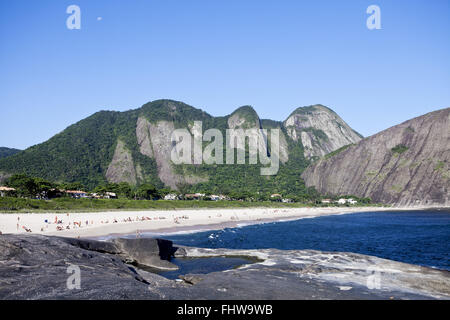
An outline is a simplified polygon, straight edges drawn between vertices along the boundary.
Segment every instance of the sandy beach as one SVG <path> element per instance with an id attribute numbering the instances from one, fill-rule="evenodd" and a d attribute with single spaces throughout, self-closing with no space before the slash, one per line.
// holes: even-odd
<path id="1" fill-rule="evenodd" d="M 70 237 L 90 238 L 111 235 L 151 233 L 163 233 L 186 232 L 205 230 L 214 230 L 251 224 L 275 221 L 291 220 L 329 215 L 333 215 L 363 212 L 402 210 L 412 210 L 412 208 L 360 207 L 343 208 L 339 207 L 327 207 L 323 208 L 261 208 L 227 209 L 172 210 L 160 211 L 123 211 L 80 213 L 26 213 L 20 214 L 0 213 L 0 231 L 4 234 L 17 233 L 43 234 Z"/>

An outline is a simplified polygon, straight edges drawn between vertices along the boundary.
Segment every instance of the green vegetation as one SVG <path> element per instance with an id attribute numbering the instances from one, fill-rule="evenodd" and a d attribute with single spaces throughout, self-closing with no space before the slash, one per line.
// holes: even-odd
<path id="1" fill-rule="evenodd" d="M 442 171 L 442 170 L 444 167 L 445 163 L 442 161 L 438 161 L 434 169 L 436 171 Z"/>
<path id="2" fill-rule="evenodd" d="M 150 183 L 159 188 L 164 187 L 157 174 L 157 169 L 155 160 L 140 153 L 136 137 L 136 124 L 139 116 L 143 116 L 153 123 L 159 120 L 174 121 L 176 127 L 187 127 L 187 122 L 195 120 L 202 120 L 206 126 L 212 127 L 215 119 L 206 113 L 180 102 L 165 100 L 159 100 L 144 105 L 139 109 L 123 112 L 101 111 L 70 126 L 47 141 L 29 148 L 7 158 L 0 159 L 0 172 L 9 173 L 22 173 L 32 176 L 58 182 L 78 182 L 91 189 L 99 185 L 107 183 L 105 176 L 108 167 L 112 160 L 117 142 L 120 138 L 131 153 L 134 163 L 142 169 L 143 180 L 137 183 Z M 218 123 L 222 122 L 227 123 L 221 118 L 217 118 Z"/>
<path id="3" fill-rule="evenodd" d="M 328 159 L 340 153 L 348 148 L 353 145 L 355 144 L 349 144 L 347 145 L 346 145 L 334 151 L 329 153 L 324 156 L 324 159 Z"/>
<path id="4" fill-rule="evenodd" d="M 179 194 L 175 191 L 167 189 L 159 189 L 152 185 L 147 183 L 136 186 L 132 186 L 124 182 L 118 184 L 110 183 L 98 186 L 91 190 L 89 198 L 72 198 L 73 194 L 64 192 L 70 190 L 87 191 L 81 183 L 55 183 L 39 178 L 33 178 L 19 173 L 9 178 L 6 182 L 7 186 L 15 189 L 15 191 L 8 191 L 4 197 L 0 197 L 0 211 L 23 211 L 27 212 L 42 211 L 93 211 L 138 209 L 140 210 L 161 209 L 204 208 L 230 208 L 253 207 L 293 207 L 316 206 L 330 206 L 321 202 L 323 198 L 312 188 L 306 188 L 302 182 L 296 187 L 304 192 L 293 194 L 284 194 L 279 197 L 271 197 L 271 192 L 253 192 L 251 187 L 232 190 L 222 193 L 228 196 L 229 200 L 223 201 L 210 201 L 211 192 L 202 192 L 206 195 L 199 200 L 160 200 L 169 193 Z M 358 201 L 358 205 L 367 205 L 371 203 L 370 199 L 360 199 L 354 196 L 346 196 L 345 198 L 351 197 Z M 102 196 L 111 196 L 111 192 L 116 194 L 117 199 L 101 199 Z M 270 177 L 266 177 L 268 186 L 275 181 L 270 181 Z M 186 199 L 184 192 L 178 196 Z M 289 203 L 281 201 L 287 198 Z M 185 188 L 193 188 L 191 185 Z M 340 197 L 332 197 L 336 200 Z"/>
<path id="5" fill-rule="evenodd" d="M 391 149 L 391 151 L 395 154 L 401 154 L 408 150 L 409 148 L 407 146 L 400 144 Z"/>
<path id="6" fill-rule="evenodd" d="M 239 126 L 244 129 L 254 128 L 256 122 L 257 124 L 259 120 L 259 117 L 253 107 L 249 106 L 242 106 L 236 110 L 230 115 L 232 116 L 238 114 L 240 118 L 246 119 L 245 120 L 244 126 Z"/>
<path id="7" fill-rule="evenodd" d="M 121 210 L 163 210 L 186 209 L 203 209 L 226 208 L 290 208 L 313 207 L 325 207 L 338 206 L 334 203 L 330 204 L 314 203 L 286 203 L 275 201 L 260 201 L 256 202 L 246 201 L 218 201 L 196 200 L 141 200 L 119 199 L 75 199 L 66 197 L 47 200 L 7 197 L 0 197 L 0 212 L 94 212 L 99 212 Z M 360 199 L 356 197 L 351 197 L 358 201 L 358 206 L 383 206 L 379 204 L 372 204 L 369 198 Z M 349 207 L 349 204 L 339 206 Z"/>
<path id="8" fill-rule="evenodd" d="M 87 186 L 93 187 L 105 182 L 104 173 L 112 159 L 118 136 L 130 146 L 137 145 L 135 134 L 135 127 L 137 119 L 137 112 L 131 111 L 122 113 L 101 111 L 69 127 L 49 140 L 10 157 L 0 160 L 0 171 L 15 173 L 22 173 L 32 176 L 41 177 L 49 180 L 61 182 L 79 182 Z"/>
<path id="9" fill-rule="evenodd" d="M 32 177 L 22 174 L 16 174 L 5 181 L 7 186 L 15 189 L 15 191 L 8 191 L 8 195 L 22 198 L 47 199 L 65 197 L 69 196 L 63 192 L 66 190 L 89 191 L 86 187 L 80 183 L 54 183 L 41 178 Z M 145 183 L 138 186 L 132 186 L 125 182 L 120 183 L 109 183 L 100 185 L 90 190 L 91 192 L 96 194 L 99 196 L 105 196 L 108 192 L 115 193 L 119 198 L 134 199 L 142 199 L 151 200 L 163 198 L 167 194 L 174 191 L 167 189 L 159 189 L 149 183 Z"/>
<path id="10" fill-rule="evenodd" d="M 410 133 L 415 133 L 415 131 L 412 127 L 408 126 L 409 127 L 405 128 L 405 132 Z"/>
<path id="11" fill-rule="evenodd" d="M 315 112 L 320 108 L 324 108 L 326 109 L 333 114 L 337 115 L 333 110 L 323 105 L 319 104 L 315 105 L 313 105 L 301 107 L 298 108 L 291 113 L 288 118 L 294 114 L 305 115 L 311 115 Z"/>
<path id="12" fill-rule="evenodd" d="M 136 110 L 139 115 L 143 115 L 146 119 L 153 123 L 164 120 L 165 121 L 173 121 L 176 128 L 186 128 L 189 122 L 198 121 L 203 121 L 203 123 L 210 123 L 214 118 L 207 113 L 199 109 L 197 109 L 182 102 L 162 99 L 154 101 L 144 104 L 141 108 Z M 132 124 L 135 128 L 136 121 Z"/>
<path id="13" fill-rule="evenodd" d="M 229 195 L 237 199 L 251 199 L 266 200 L 270 199 L 270 195 L 276 193 L 281 194 L 285 198 L 289 198 L 299 202 L 313 202 L 320 198 L 320 194 L 313 188 L 307 188 L 300 176 L 303 171 L 311 162 L 304 157 L 303 147 L 288 139 L 289 161 L 285 164 L 280 163 L 280 167 L 277 175 L 271 176 L 261 176 L 260 171 L 261 165 L 252 165 L 246 164 L 233 166 L 225 164 L 204 165 L 200 166 L 190 165 L 182 165 L 175 168 L 179 173 L 210 177 L 208 181 L 192 185 L 181 186 L 180 193 L 192 193 L 199 192 L 209 194 L 222 194 Z M 265 126 L 275 126 L 277 123 L 262 121 Z M 248 152 L 246 152 L 246 163 L 248 163 Z"/>
<path id="14" fill-rule="evenodd" d="M 318 139 L 323 141 L 327 141 L 329 140 L 328 137 L 323 130 L 312 128 L 314 127 L 309 127 L 307 128 L 303 128 L 302 130 L 306 132 L 310 132 Z"/>
<path id="15" fill-rule="evenodd" d="M 450 170 L 446 169 L 446 166 L 444 161 L 438 161 L 434 169 L 434 170 L 439 172 L 442 176 L 443 178 L 448 179 L 450 178 Z"/>
<path id="16" fill-rule="evenodd" d="M 18 198 L 6 197 L 0 197 L 0 211 L 5 212 L 29 212 L 52 211 L 71 211 L 84 212 L 118 210 L 159 210 L 217 208 L 254 208 L 258 207 L 277 208 L 287 208 L 304 207 L 308 204 L 296 203 L 287 203 L 267 201 L 259 202 L 235 201 L 215 201 L 193 200 L 178 200 L 174 201 L 166 200 L 140 200 L 118 199 L 83 199 L 61 198 L 49 200 L 42 200 Z"/>
<path id="17" fill-rule="evenodd" d="M 391 188 L 394 192 L 399 193 L 403 190 L 403 187 L 399 185 L 392 185 Z"/>
<path id="18" fill-rule="evenodd" d="M 4 158 L 15 154 L 21 151 L 21 150 L 16 149 L 12 148 L 0 147 L 0 158 Z"/>
<path id="19" fill-rule="evenodd" d="M 20 197 L 39 197 L 44 194 L 49 194 L 54 186 L 54 184 L 41 178 L 35 178 L 29 177 L 23 174 L 17 174 L 8 179 L 7 186 L 17 190 L 13 192 L 9 192 Z"/>
<path id="20" fill-rule="evenodd" d="M 126 199 L 158 199 L 168 192 L 158 176 L 156 161 L 152 158 L 141 154 L 136 135 L 136 125 L 138 117 L 143 117 L 152 123 L 163 120 L 174 122 L 175 128 L 187 128 L 195 121 L 203 121 L 203 131 L 213 128 L 219 129 L 224 135 L 229 117 L 213 117 L 205 112 L 180 102 L 169 100 L 157 100 L 144 105 L 139 109 L 123 112 L 101 111 L 70 126 L 44 143 L 34 146 L 7 158 L 0 159 L 0 176 L 7 174 L 22 174 L 9 181 L 12 187 L 19 186 L 18 197 L 54 198 L 51 189 L 63 189 L 91 191 L 100 194 L 107 192 L 113 192 Z M 288 159 L 286 164 L 280 163 L 278 174 L 274 176 L 260 176 L 261 165 L 182 165 L 172 166 L 175 172 L 185 176 L 194 176 L 204 177 L 208 181 L 192 185 L 178 185 L 180 193 L 224 194 L 234 199 L 266 201 L 270 199 L 270 195 L 276 193 L 298 202 L 314 202 L 321 197 L 314 188 L 307 188 L 300 176 L 311 161 L 305 158 L 302 144 L 287 138 Z M 136 171 L 142 172 L 142 178 L 137 178 L 137 186 L 108 184 L 105 175 L 111 162 L 119 140 L 123 142 L 126 149 L 130 152 Z M 237 113 L 251 123 L 259 119 L 254 109 L 248 105 L 236 110 L 233 114 Z M 264 129 L 279 128 L 288 137 L 287 133 L 281 122 L 261 119 L 260 123 Z M 308 129 L 317 137 L 323 140 L 327 137 L 322 130 Z M 297 109 L 303 112 L 310 112 L 318 106 Z M 250 163 L 246 152 L 246 163 Z M 271 145 L 269 136 L 269 155 Z"/>

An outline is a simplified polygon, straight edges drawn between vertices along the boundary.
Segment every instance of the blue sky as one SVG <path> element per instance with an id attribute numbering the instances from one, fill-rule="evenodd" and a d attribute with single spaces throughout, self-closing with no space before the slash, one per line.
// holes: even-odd
<path id="1" fill-rule="evenodd" d="M 0 0 L 0 146 L 23 148 L 45 141 L 68 126 L 100 110 L 125 110 L 137 108 L 149 101 L 162 98 L 179 100 L 202 109 L 215 116 L 227 115 L 241 105 L 252 105 L 262 118 L 284 120 L 296 107 L 320 103 L 331 107 L 354 129 L 366 136 L 427 112 L 450 106 L 450 1 L 391 0 L 312 1 L 214 0 L 153 1 L 81 0 L 59 1 Z M 81 30 L 67 30 L 66 25 L 66 8 L 73 3 L 81 7 Z M 381 30 L 367 30 L 367 6 L 377 4 L 381 10 Z"/>

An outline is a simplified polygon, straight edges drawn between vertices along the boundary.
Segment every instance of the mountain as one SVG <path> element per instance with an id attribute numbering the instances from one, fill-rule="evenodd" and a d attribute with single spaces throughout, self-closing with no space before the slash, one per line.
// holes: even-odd
<path id="1" fill-rule="evenodd" d="M 0 159 L 3 158 L 13 155 L 21 151 L 22 150 L 17 149 L 4 147 L 0 147 Z"/>
<path id="2" fill-rule="evenodd" d="M 358 143 L 334 152 L 318 161 L 301 174 L 307 186 L 314 186 L 319 192 L 334 195 L 351 194 L 361 197 L 370 197 L 373 201 L 407 206 L 418 205 L 424 205 L 449 206 L 449 183 L 450 173 L 449 169 L 450 151 L 450 107 L 426 114 L 390 128 L 363 140 Z"/>
<path id="3" fill-rule="evenodd" d="M 302 107 L 295 110 L 287 119 L 284 123 L 290 138 L 296 141 L 300 140 L 305 150 L 305 157 L 312 158 L 316 158 L 321 157 L 343 146 L 360 141 L 363 137 L 358 133 L 352 129 L 332 110 L 322 105 L 315 105 L 307 107 Z"/>
<path id="4" fill-rule="evenodd" d="M 284 122 L 260 118 L 252 106 L 242 106 L 229 115 L 221 117 L 214 117 L 203 111 L 181 102 L 170 100 L 157 100 L 144 104 L 141 108 L 123 112 L 101 111 L 70 126 L 44 143 L 38 144 L 10 157 L 0 160 L 0 178 L 16 173 L 21 172 L 55 181 L 80 182 L 90 188 L 108 182 L 126 182 L 133 184 L 151 183 L 158 187 L 169 187 L 174 189 L 194 191 L 226 192 L 246 190 L 251 192 L 291 194 L 301 196 L 315 191 L 305 187 L 303 181 L 298 179 L 298 175 L 311 163 L 311 159 L 359 140 L 360 136 L 356 133 L 330 109 L 320 105 L 298 109 Z M 255 129 L 251 135 L 264 136 L 264 129 L 280 129 L 279 150 L 280 167 L 277 176 L 260 176 L 260 165 L 243 164 L 239 165 L 215 164 L 184 164 L 176 165 L 171 162 L 170 153 L 172 146 L 170 139 L 172 131 L 178 128 L 187 128 L 191 134 L 200 133 L 212 128 L 220 129 L 225 139 L 226 129 Z M 268 154 L 275 152 L 268 134 L 268 145 L 263 146 Z M 201 129 L 196 121 L 202 121 Z M 303 139 L 305 132 L 309 139 Z M 331 122 L 333 129 L 328 128 Z M 203 142 L 203 147 L 209 143 Z"/>

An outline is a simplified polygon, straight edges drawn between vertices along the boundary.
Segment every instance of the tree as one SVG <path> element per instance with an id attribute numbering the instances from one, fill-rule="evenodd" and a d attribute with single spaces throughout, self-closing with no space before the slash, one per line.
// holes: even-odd
<path id="1" fill-rule="evenodd" d="M 19 196 L 30 197 L 34 197 L 39 193 L 38 186 L 33 178 L 26 176 L 28 175 L 22 174 L 16 174 L 12 176 L 7 180 L 6 185 L 10 187 L 15 188 L 18 195 Z"/>
<path id="2" fill-rule="evenodd" d="M 78 182 L 74 182 L 70 183 L 62 183 L 58 186 L 61 186 L 59 187 L 65 190 L 80 190 L 84 191 L 85 190 L 85 186 L 82 183 Z"/>
<path id="3" fill-rule="evenodd" d="M 101 185 L 103 186 L 97 186 L 93 191 L 93 192 L 103 196 L 109 191 L 107 187 L 108 186 Z"/>
<path id="4" fill-rule="evenodd" d="M 125 182 L 120 182 L 122 183 L 117 184 L 116 193 L 121 196 L 128 198 L 133 198 L 133 189 L 131 185 L 129 183 Z"/>
<path id="5" fill-rule="evenodd" d="M 37 195 L 38 195 L 41 197 L 47 198 L 50 194 L 52 192 L 50 191 L 55 189 L 55 184 L 51 182 L 41 178 L 30 178 L 33 179 L 36 186 Z"/>
<path id="6" fill-rule="evenodd" d="M 151 200 L 155 198 L 159 198 L 160 195 L 159 195 L 158 191 L 153 185 L 149 184 L 143 184 L 137 188 L 137 196 L 142 199 L 144 199 Z"/>

